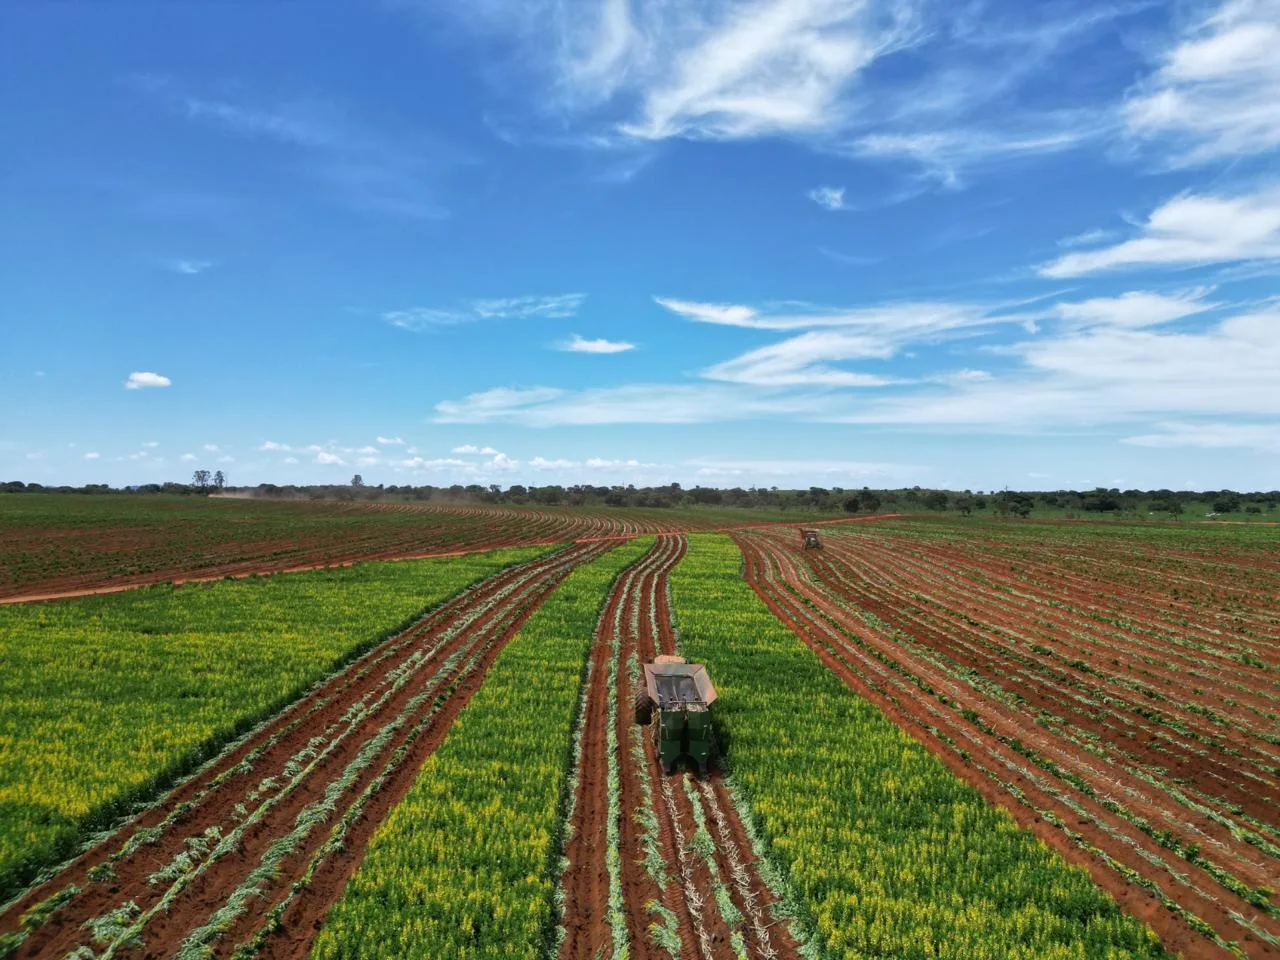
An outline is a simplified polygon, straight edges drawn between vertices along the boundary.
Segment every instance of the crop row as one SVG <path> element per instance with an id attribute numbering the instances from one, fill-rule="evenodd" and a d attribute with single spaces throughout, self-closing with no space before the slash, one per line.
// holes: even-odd
<path id="1" fill-rule="evenodd" d="M 311 954 L 316 958 L 435 956 L 534 957 L 552 938 L 552 895 L 560 842 L 557 830 L 571 764 L 573 719 L 591 640 L 608 587 L 623 569 L 640 559 L 652 542 L 630 542 L 571 574 L 534 615 L 494 663 L 486 681 L 455 722 L 442 746 L 424 764 L 413 787 L 374 836 L 362 865 L 330 912 Z"/>
<path id="2" fill-rule="evenodd" d="M 958 778 L 868 701 L 856 696 L 780 623 L 740 577 L 741 553 L 728 537 L 692 537 L 689 554 L 671 579 L 683 650 L 708 666 L 721 693 L 717 722 L 736 775 L 769 842 L 769 853 L 794 886 L 821 946 L 837 956 L 889 955 L 955 958 L 1163 956 L 1153 933 L 1125 914 L 1080 869 L 1071 867 Z"/>
<path id="3" fill-rule="evenodd" d="M 174 589 L 160 586 L 118 595 L 0 608 L 0 797 L 0 897 L 30 880 L 37 870 L 67 855 L 84 833 L 104 826 L 216 752 L 220 746 L 291 701 L 315 681 L 468 585 L 544 551 L 526 549 L 498 551 L 445 561 L 361 565 L 345 569 Z"/>

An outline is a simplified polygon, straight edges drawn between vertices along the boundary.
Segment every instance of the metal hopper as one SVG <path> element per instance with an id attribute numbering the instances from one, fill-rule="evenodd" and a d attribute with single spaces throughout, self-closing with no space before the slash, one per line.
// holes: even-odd
<path id="1" fill-rule="evenodd" d="M 656 742 L 665 772 L 672 773 L 682 758 L 687 759 L 700 773 L 705 772 L 712 749 L 713 735 L 709 707 L 718 697 L 704 665 L 688 663 L 679 657 L 661 656 L 644 665 L 645 690 L 636 701 L 636 718 L 638 723 L 649 724 L 657 712 Z"/>

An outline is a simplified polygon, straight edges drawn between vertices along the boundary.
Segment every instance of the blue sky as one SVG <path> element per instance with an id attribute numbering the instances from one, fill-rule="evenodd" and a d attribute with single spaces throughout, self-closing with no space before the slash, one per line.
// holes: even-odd
<path id="1" fill-rule="evenodd" d="M 0 9 L 0 324 L 0 480 L 133 483 L 186 478 L 195 466 L 224 470 L 232 483 L 342 482 L 358 471 L 371 483 L 645 483 L 969 487 L 1280 487 L 1280 0 L 1134 4 L 997 0 L 663 0 L 407 0 L 258 3 L 11 2 Z"/>

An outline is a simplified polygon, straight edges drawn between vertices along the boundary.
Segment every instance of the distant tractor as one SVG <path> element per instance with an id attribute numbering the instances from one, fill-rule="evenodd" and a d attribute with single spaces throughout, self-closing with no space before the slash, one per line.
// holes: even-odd
<path id="1" fill-rule="evenodd" d="M 683 758 L 701 774 L 705 775 L 712 750 L 713 734 L 709 708 L 718 696 L 703 665 L 687 663 L 682 657 L 663 655 L 655 658 L 654 662 L 644 664 L 644 689 L 637 692 L 635 712 L 636 723 L 654 726 L 657 748 L 665 773 L 671 774 Z"/>
<path id="2" fill-rule="evenodd" d="M 800 529 L 801 547 L 804 550 L 814 549 L 821 550 L 823 547 L 817 531 L 812 529 Z"/>

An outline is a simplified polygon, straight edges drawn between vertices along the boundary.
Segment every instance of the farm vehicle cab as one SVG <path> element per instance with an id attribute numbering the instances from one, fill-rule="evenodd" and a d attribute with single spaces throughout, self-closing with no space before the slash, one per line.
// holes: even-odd
<path id="1" fill-rule="evenodd" d="M 700 774 L 706 773 L 713 746 L 713 734 L 710 707 L 718 696 L 703 665 L 687 663 L 682 657 L 663 655 L 643 665 L 644 689 L 636 692 L 635 717 L 637 723 L 654 727 L 657 746 L 665 774 L 672 773 L 683 758 Z"/>
<path id="2" fill-rule="evenodd" d="M 819 549 L 823 548 L 822 544 L 817 531 L 812 529 L 803 529 L 799 529 L 801 550 Z"/>

